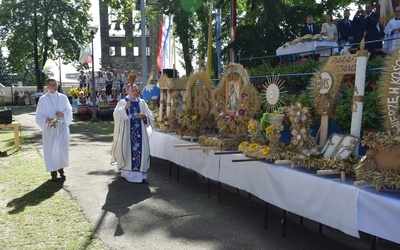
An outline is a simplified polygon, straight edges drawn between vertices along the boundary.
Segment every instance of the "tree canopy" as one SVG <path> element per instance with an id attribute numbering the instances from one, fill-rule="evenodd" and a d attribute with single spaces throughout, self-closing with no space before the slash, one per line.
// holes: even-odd
<path id="1" fill-rule="evenodd" d="M 43 89 L 45 76 L 41 71 L 47 59 L 55 59 L 58 57 L 56 50 L 61 48 L 63 61 L 67 62 L 76 61 L 79 56 L 79 45 L 87 43 L 91 37 L 87 29 L 88 23 L 93 19 L 89 16 L 90 0 L 18 0 L 2 0 L 0 11 L 1 46 L 7 48 L 9 53 L 7 59 L 10 67 L 9 71 L 16 73 L 23 74 L 26 70 L 28 65 L 34 62 L 35 68 L 36 84 L 38 89 Z"/>

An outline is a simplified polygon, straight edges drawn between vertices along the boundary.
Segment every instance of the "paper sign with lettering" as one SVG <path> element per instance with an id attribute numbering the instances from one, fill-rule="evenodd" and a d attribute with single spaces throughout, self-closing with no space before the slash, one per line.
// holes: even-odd
<path id="1" fill-rule="evenodd" d="M 352 55 L 333 56 L 329 57 L 329 58 L 325 67 L 325 69 L 329 68 L 334 70 L 336 74 L 355 74 L 356 70 L 357 55 L 355 54 L 350 54 Z"/>

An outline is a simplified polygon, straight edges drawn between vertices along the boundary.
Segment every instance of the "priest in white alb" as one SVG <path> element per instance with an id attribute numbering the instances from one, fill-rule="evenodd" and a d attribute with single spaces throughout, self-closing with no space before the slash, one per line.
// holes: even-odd
<path id="1" fill-rule="evenodd" d="M 400 6 L 396 7 L 395 12 L 396 17 L 390 20 L 384 30 L 385 35 L 385 39 L 384 43 L 383 48 L 382 47 L 383 52 L 387 54 L 394 50 L 400 50 Z M 393 40 L 385 41 L 387 40 L 386 39 L 395 39 Z"/>
<path id="2" fill-rule="evenodd" d="M 126 90 L 128 95 L 119 101 L 113 113 L 114 121 L 114 132 L 112 154 L 112 164 L 117 164 L 117 170 L 127 181 L 137 183 L 147 183 L 147 171 L 150 166 L 150 152 L 149 139 L 152 129 L 152 124 L 154 120 L 152 113 L 149 109 L 146 102 L 142 99 L 139 96 L 138 86 L 134 84 L 128 84 Z"/>
<path id="3" fill-rule="evenodd" d="M 37 104 L 35 121 L 42 130 L 43 152 L 45 162 L 46 170 L 51 173 L 51 181 L 57 181 L 57 172 L 59 173 L 61 178 L 65 179 L 64 168 L 69 167 L 69 148 L 70 132 L 69 127 L 72 121 L 72 108 L 68 99 L 65 95 L 58 92 L 57 80 L 50 78 L 47 81 L 47 86 L 48 92 L 42 96 L 40 98 Z"/>

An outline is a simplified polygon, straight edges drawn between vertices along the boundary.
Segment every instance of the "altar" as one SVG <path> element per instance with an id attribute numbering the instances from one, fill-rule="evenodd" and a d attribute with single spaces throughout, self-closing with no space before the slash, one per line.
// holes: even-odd
<path id="1" fill-rule="evenodd" d="M 334 41 L 311 41 L 309 42 L 300 42 L 295 44 L 289 45 L 284 47 L 284 46 L 279 47 L 276 51 L 276 55 L 281 56 L 281 55 L 300 54 L 300 56 L 310 55 L 311 53 L 312 55 L 315 50 L 315 54 L 321 54 L 322 52 L 327 53 L 328 51 L 328 54 L 332 48 L 332 54 L 338 53 L 339 51 L 338 44 Z"/>
<path id="2" fill-rule="evenodd" d="M 244 160 L 249 159 L 242 154 L 215 154 L 218 150 L 201 147 L 197 144 L 180 138 L 176 135 L 154 131 L 150 139 L 150 151 L 152 156 L 166 160 L 201 174 L 205 177 L 248 192 L 264 201 L 303 217 L 310 219 L 339 230 L 349 235 L 359 238 L 359 230 L 400 244 L 400 234 L 396 227 L 400 224 L 400 218 L 397 213 L 400 209 L 400 190 L 382 190 L 378 193 L 372 187 L 357 187 L 353 185 L 354 179 L 350 178 L 345 182 L 341 181 L 340 176 L 319 176 L 314 171 L 299 167 L 292 168 L 288 165 L 277 165 L 268 163 L 264 161 L 250 161 L 232 162 L 232 160 Z"/>

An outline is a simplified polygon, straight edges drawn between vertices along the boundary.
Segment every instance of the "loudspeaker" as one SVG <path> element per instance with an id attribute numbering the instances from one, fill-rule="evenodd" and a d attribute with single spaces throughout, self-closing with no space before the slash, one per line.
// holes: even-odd
<path id="1" fill-rule="evenodd" d="M 167 75 L 168 78 L 179 78 L 179 72 L 175 69 L 176 70 L 172 69 L 163 69 L 163 75 Z"/>
<path id="2" fill-rule="evenodd" d="M 11 124 L 12 122 L 12 111 L 9 109 L 3 109 L 5 110 L 0 110 L 0 124 Z"/>

